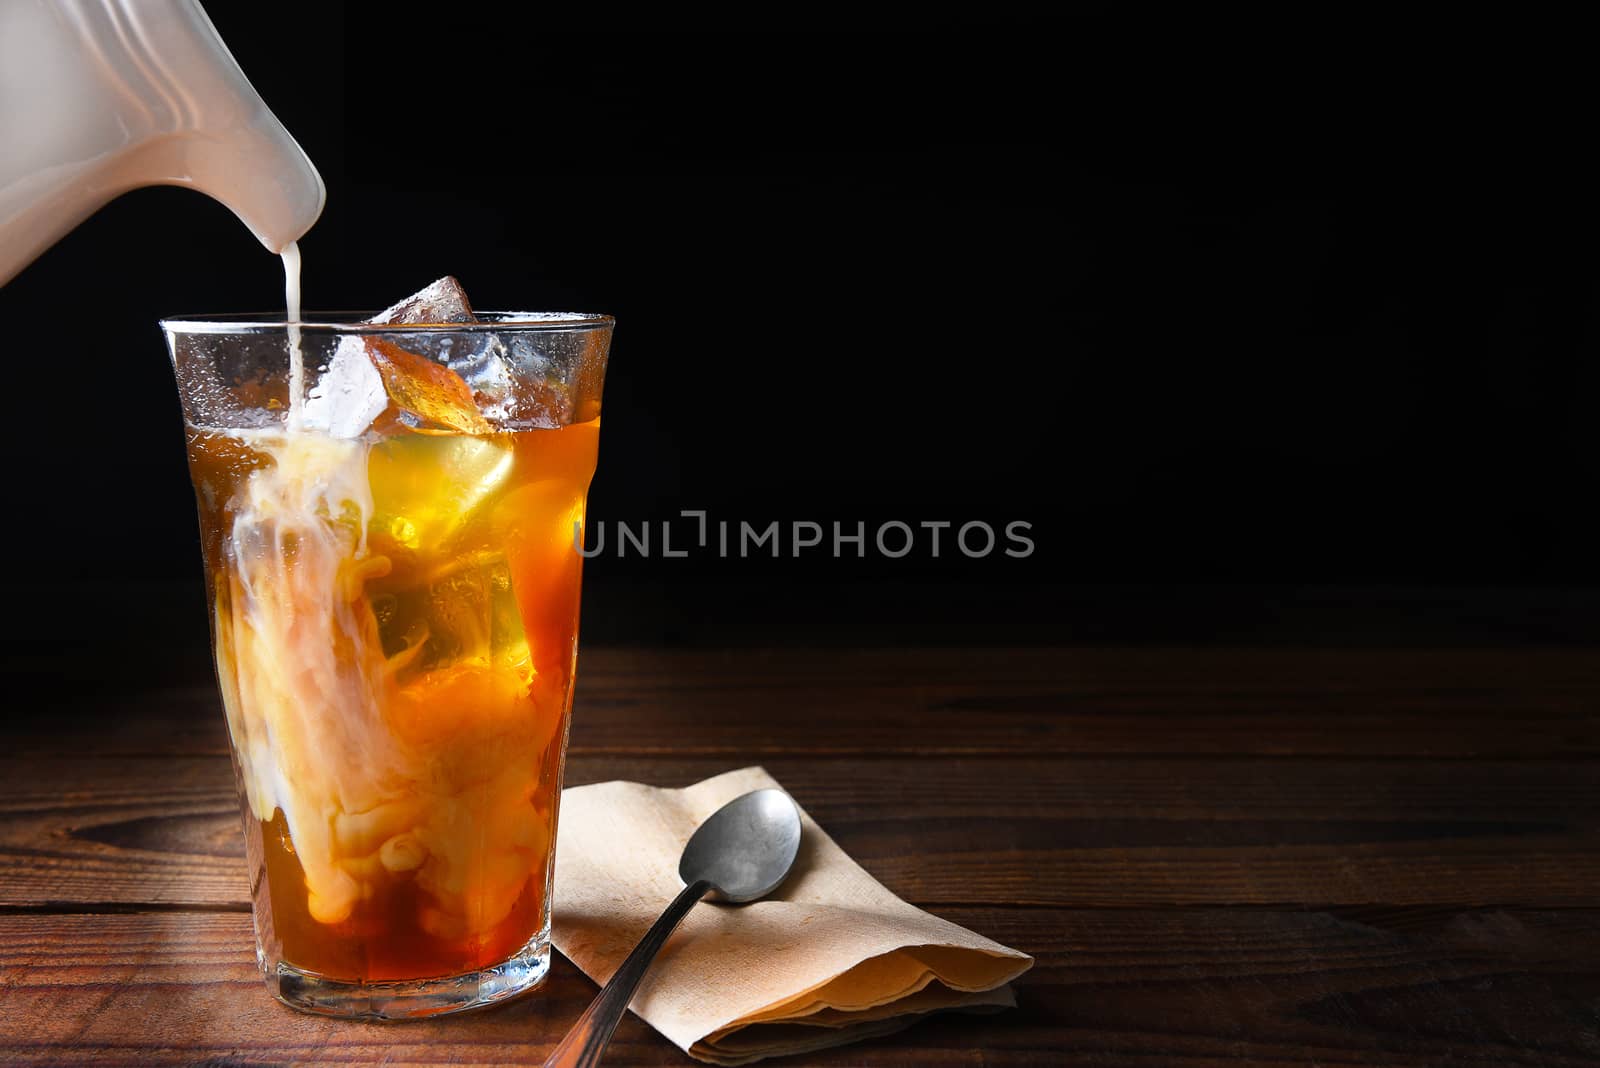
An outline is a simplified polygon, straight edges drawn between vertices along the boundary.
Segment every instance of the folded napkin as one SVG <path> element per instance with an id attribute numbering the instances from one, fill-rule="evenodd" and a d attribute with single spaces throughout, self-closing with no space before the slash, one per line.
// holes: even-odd
<path id="1" fill-rule="evenodd" d="M 694 908 L 658 957 L 630 1004 L 631 1009 L 691 1056 L 714 1064 L 741 1065 L 768 1057 L 816 1050 L 898 1030 L 934 1011 L 995 1011 L 1015 1004 L 1008 983 L 1032 965 L 1032 958 L 909 905 L 891 893 L 858 866 L 802 811 L 803 839 L 795 867 L 782 887 L 768 898 L 743 906 L 704 904 Z M 724 803 L 752 790 L 780 786 L 763 768 L 753 767 L 723 774 L 684 789 L 672 790 L 619 781 L 567 789 L 562 797 L 555 877 L 553 939 L 557 948 L 597 983 L 605 983 L 681 887 L 676 874 L 680 852 L 696 827 Z"/>

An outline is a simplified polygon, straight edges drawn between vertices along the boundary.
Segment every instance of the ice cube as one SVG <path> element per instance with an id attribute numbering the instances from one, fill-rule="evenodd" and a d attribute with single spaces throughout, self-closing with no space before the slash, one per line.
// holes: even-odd
<path id="1" fill-rule="evenodd" d="M 475 322 L 476 318 L 465 293 L 459 282 L 453 276 L 445 276 L 373 317 L 369 322 L 376 324 L 434 324 Z"/>
<path id="2" fill-rule="evenodd" d="M 372 597 L 386 606 L 387 620 L 379 619 L 380 635 L 385 652 L 394 655 L 421 645 L 416 655 L 405 660 L 400 679 L 404 684 L 419 674 L 466 662 L 485 666 L 494 665 L 526 674 L 530 669 L 531 658 L 506 555 L 488 548 L 418 562 L 424 565 L 381 577 L 369 584 Z"/>
<path id="3" fill-rule="evenodd" d="M 472 390 L 480 411 L 492 420 L 501 421 L 509 414 L 506 410 L 506 402 L 515 381 L 505 344 L 496 335 L 484 335 L 480 338 L 472 339 L 474 343 L 452 351 L 448 365 Z"/>
<path id="4" fill-rule="evenodd" d="M 304 414 L 305 425 L 341 438 L 356 438 L 374 426 L 385 432 L 407 431 L 437 434 L 486 434 L 493 428 L 480 411 L 472 389 L 450 367 L 406 350 L 401 344 L 384 336 L 342 337 L 331 360 L 308 398 Z M 376 325 L 419 325 L 474 322 L 474 316 L 466 296 L 458 281 L 447 275 L 367 321 Z"/>
<path id="5" fill-rule="evenodd" d="M 360 337 L 348 336 L 341 338 L 333 356 L 310 392 L 303 410 L 303 423 L 308 428 L 323 431 L 337 438 L 349 439 L 359 437 L 389 407 L 389 398 L 382 375 L 368 354 L 367 347 Z"/>
<path id="6" fill-rule="evenodd" d="M 482 508 L 502 490 L 515 462 L 512 446 L 502 435 L 479 437 L 410 435 L 393 435 L 373 445 L 368 454 L 368 481 L 372 494 L 373 512 L 371 526 L 374 550 L 395 557 L 396 572 L 406 569 L 412 553 L 456 552 L 465 547 L 457 542 L 465 532 L 474 544 L 488 535 L 472 533 L 471 528 L 483 525 Z"/>
<path id="7" fill-rule="evenodd" d="M 387 339 L 371 336 L 366 339 L 366 354 L 381 376 L 390 404 L 376 421 L 380 429 L 390 430 L 402 428 L 425 433 L 487 434 L 493 428 L 479 411 L 472 391 L 459 375 L 444 365 L 409 352 Z"/>
<path id="8" fill-rule="evenodd" d="M 569 393 L 552 360 L 539 350 L 530 335 L 511 333 L 509 346 L 497 336 L 489 335 L 463 353 L 453 356 L 449 365 L 471 389 L 479 411 L 499 426 L 555 429 L 573 422 L 573 407 Z"/>

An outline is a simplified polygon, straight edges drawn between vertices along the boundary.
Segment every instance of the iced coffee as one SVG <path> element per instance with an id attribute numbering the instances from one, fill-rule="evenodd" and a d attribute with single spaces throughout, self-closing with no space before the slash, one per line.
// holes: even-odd
<path id="1" fill-rule="evenodd" d="M 166 323 L 182 388 L 212 614 L 215 658 L 242 796 L 259 944 L 269 984 L 286 1001 L 315 1011 L 380 1016 L 421 1015 L 495 1001 L 536 983 L 547 965 L 551 862 L 576 656 L 584 499 L 596 463 L 600 395 L 611 325 L 604 317 L 474 316 L 455 284 L 447 280 L 363 324 L 308 324 L 292 342 L 281 324 Z"/>

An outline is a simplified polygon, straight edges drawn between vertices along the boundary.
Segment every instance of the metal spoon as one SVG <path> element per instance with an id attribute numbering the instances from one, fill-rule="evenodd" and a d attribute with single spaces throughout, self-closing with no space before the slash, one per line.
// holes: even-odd
<path id="1" fill-rule="evenodd" d="M 601 992 L 544 1063 L 544 1068 L 592 1068 L 597 1065 L 635 990 L 661 947 L 692 907 L 711 891 L 719 901 L 740 905 L 767 896 L 785 880 L 797 855 L 801 836 L 799 812 L 791 798 L 781 790 L 769 788 L 744 794 L 723 806 L 698 827 L 686 845 L 680 860 L 679 875 L 685 886 L 610 979 Z"/>

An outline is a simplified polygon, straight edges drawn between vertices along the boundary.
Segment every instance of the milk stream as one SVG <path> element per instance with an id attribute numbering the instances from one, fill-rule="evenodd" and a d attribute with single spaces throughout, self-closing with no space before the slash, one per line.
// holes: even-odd
<path id="1" fill-rule="evenodd" d="M 301 257 L 297 242 L 290 242 L 281 253 L 285 276 L 286 322 L 290 360 L 288 429 L 291 433 L 300 429 L 303 417 L 304 399 L 304 361 L 301 342 L 300 320 L 302 315 L 301 300 Z"/>
<path id="2" fill-rule="evenodd" d="M 327 922 L 345 916 L 361 893 L 358 880 L 345 870 L 331 817 L 382 806 L 382 779 L 392 778 L 399 759 L 384 743 L 380 704 L 385 664 L 376 624 L 362 594 L 363 579 L 387 568 L 387 560 L 368 560 L 365 533 L 373 508 L 367 474 L 367 443 L 341 439 L 304 427 L 305 373 L 301 328 L 301 256 L 296 242 L 283 249 L 289 370 L 289 410 L 284 432 L 251 434 L 251 445 L 272 461 L 252 472 L 236 500 L 227 545 L 227 597 L 218 597 L 218 659 L 229 720 L 252 813 L 264 822 L 281 810 L 304 868 L 312 913 Z"/>

